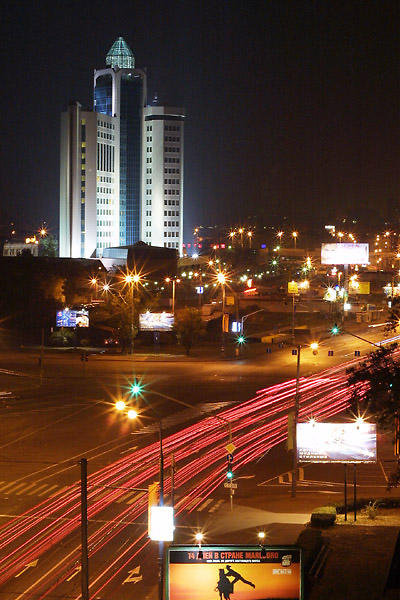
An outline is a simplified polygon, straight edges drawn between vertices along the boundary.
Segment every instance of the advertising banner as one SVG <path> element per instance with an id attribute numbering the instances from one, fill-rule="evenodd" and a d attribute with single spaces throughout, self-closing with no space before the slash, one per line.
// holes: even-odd
<path id="1" fill-rule="evenodd" d="M 265 557 L 260 546 L 206 546 L 201 548 L 203 558 L 199 558 L 199 546 L 175 547 L 170 546 L 168 550 L 167 561 L 167 600 L 234 600 L 238 600 L 293 599 L 302 600 L 301 549 L 293 547 L 265 547 Z"/>
<path id="2" fill-rule="evenodd" d="M 88 311 L 84 309 L 78 310 L 73 310 L 65 309 L 56 312 L 56 327 L 72 328 L 79 327 L 89 327 L 89 315 Z"/>
<path id="3" fill-rule="evenodd" d="M 152 313 L 148 311 L 145 313 L 141 313 L 139 316 L 139 329 L 142 331 L 168 331 L 173 329 L 174 323 L 174 317 L 173 313 L 161 312 L 163 313 Z"/>
<path id="4" fill-rule="evenodd" d="M 297 282 L 293 281 L 289 282 L 288 281 L 287 287 L 288 285 L 288 294 L 297 294 L 299 293 L 298 286 Z"/>
<path id="5" fill-rule="evenodd" d="M 321 245 L 321 265 L 341 265 L 364 264 L 369 264 L 369 244 L 361 243 L 330 243 Z"/>
<path id="6" fill-rule="evenodd" d="M 364 422 L 360 424 L 355 423 L 318 423 L 311 421 L 309 423 L 297 423 L 297 449 L 299 462 L 326 463 L 360 463 L 376 462 L 377 458 L 376 431 L 376 424 Z"/>

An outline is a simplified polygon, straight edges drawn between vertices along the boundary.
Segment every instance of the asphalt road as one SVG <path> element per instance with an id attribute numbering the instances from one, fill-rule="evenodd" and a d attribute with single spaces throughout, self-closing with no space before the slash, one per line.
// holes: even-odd
<path id="1" fill-rule="evenodd" d="M 78 461 L 83 455 L 89 459 L 89 471 L 93 473 L 157 440 L 157 427 L 150 425 L 155 411 L 162 417 L 165 434 L 179 430 L 209 414 L 245 402 L 267 386 L 295 377 L 296 358 L 288 347 L 273 353 L 240 360 L 208 361 L 176 360 L 170 357 L 151 360 L 146 357 L 122 357 L 92 356 L 83 365 L 77 355 L 55 354 L 45 356 L 41 380 L 37 352 L 4 353 L 0 355 L 0 465 L 0 518 L 3 523 L 44 501 L 67 486 L 75 485 L 79 477 Z M 195 510 L 182 516 L 177 534 L 177 542 L 189 543 L 197 526 L 207 527 L 211 541 L 242 542 L 245 530 L 249 544 L 255 528 L 269 521 L 264 508 L 277 513 L 290 495 L 288 476 L 290 458 L 281 443 L 263 457 L 241 469 L 239 485 L 234 501 L 235 521 L 240 527 L 233 527 L 226 489 L 221 486 L 210 496 L 205 495 Z M 325 498 L 341 494 L 341 472 L 337 466 L 327 479 L 325 467 L 311 466 L 305 469 L 305 482 L 299 485 L 301 499 L 291 527 L 285 522 L 280 525 L 276 516 L 270 519 L 270 539 L 289 539 L 302 524 L 308 509 L 318 493 Z M 107 589 L 107 598 L 129 598 L 138 584 L 150 596 L 154 591 L 153 581 L 156 549 L 151 544 L 139 560 L 134 560 L 135 548 L 129 550 L 133 556 L 128 566 L 117 560 L 113 568 L 121 570 Z M 354 357 L 354 349 L 360 349 L 362 356 L 371 349 L 369 345 L 349 337 L 340 336 L 323 343 L 316 357 L 308 348 L 302 348 L 301 375 L 307 376 Z M 0 598 L 29 598 L 28 589 L 42 577 L 45 585 L 49 570 L 58 568 L 60 547 L 57 552 L 50 549 L 45 561 L 23 567 L 10 584 L 0 587 Z M 129 423 L 113 409 L 114 400 L 126 395 L 127 387 L 134 378 L 144 385 L 144 396 L 152 405 L 139 423 Z M 53 597 L 74 597 L 79 595 L 79 560 L 68 578 L 52 592 Z M 111 557 L 118 557 L 126 550 L 127 536 L 123 532 L 107 544 L 107 566 Z M 101 519 L 111 521 L 120 519 L 121 507 L 130 507 L 131 496 L 107 508 Z M 79 537 L 75 533 L 63 541 L 62 555 L 79 551 Z M 103 573 L 105 556 L 97 554 L 91 566 L 93 573 Z M 380 465 L 368 485 L 373 488 L 383 484 L 382 469 Z M 171 396 L 196 408 L 192 411 L 157 394 Z M 127 524 L 145 535 L 147 523 Z M 382 438 L 386 457 L 390 443 Z M 222 434 L 227 437 L 225 423 L 219 423 Z M 327 357 L 327 349 L 334 349 L 334 357 Z M 370 338 L 377 340 L 380 335 L 375 331 Z M 93 521 L 91 527 L 102 527 Z"/>

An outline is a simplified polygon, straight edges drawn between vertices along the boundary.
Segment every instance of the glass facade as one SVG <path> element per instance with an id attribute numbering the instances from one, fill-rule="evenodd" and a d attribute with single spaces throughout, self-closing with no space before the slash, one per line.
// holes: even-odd
<path id="1" fill-rule="evenodd" d="M 94 110 L 99 113 L 106 114 L 112 116 L 112 79 L 111 75 L 104 75 L 97 78 L 95 87 L 94 92 Z"/>
<path id="2" fill-rule="evenodd" d="M 141 179 L 141 129 L 142 81 L 141 77 L 128 74 L 121 78 L 120 131 L 120 200 L 122 231 L 120 237 L 125 237 L 125 244 L 129 245 L 138 241 L 140 233 L 140 201 Z"/>

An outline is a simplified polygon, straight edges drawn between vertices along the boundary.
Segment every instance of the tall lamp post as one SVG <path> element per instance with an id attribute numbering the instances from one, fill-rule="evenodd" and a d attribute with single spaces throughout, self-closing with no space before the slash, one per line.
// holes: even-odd
<path id="1" fill-rule="evenodd" d="M 222 324 L 221 345 L 221 352 L 224 353 L 225 351 L 225 292 L 226 278 L 223 272 L 219 271 L 217 275 L 217 279 L 220 284 L 221 284 L 222 288 Z"/>
<path id="2" fill-rule="evenodd" d="M 130 387 L 130 394 L 135 397 L 140 396 L 155 415 L 155 420 L 158 424 L 159 440 L 159 484 L 160 488 L 159 501 L 159 506 L 164 506 L 164 463 L 162 422 L 161 418 L 148 399 L 142 394 L 142 386 L 135 381 Z M 159 574 L 158 600 L 163 600 L 164 576 L 164 564 L 163 560 L 164 550 L 164 542 L 159 539 L 159 554 L 158 558 Z M 192 408 L 192 405 L 162 393 L 151 390 L 149 393 L 181 405 Z M 128 418 L 133 419 L 139 416 L 135 410 L 128 410 L 127 413 Z M 121 400 L 116 403 L 116 408 L 120 410 L 125 410 L 126 405 L 124 401 Z"/>
<path id="3" fill-rule="evenodd" d="M 299 416 L 300 398 L 299 384 L 300 374 L 301 346 L 299 343 L 292 351 L 293 354 L 297 354 L 296 380 L 295 395 L 294 406 L 293 429 L 292 433 L 293 447 L 292 476 L 292 498 L 296 497 L 298 464 L 297 443 L 297 425 Z M 314 341 L 310 346 L 314 354 L 317 354 L 318 347 L 318 343 Z"/>
<path id="4" fill-rule="evenodd" d="M 131 355 L 134 351 L 134 284 L 139 283 L 141 277 L 137 274 L 127 274 L 125 277 L 125 283 L 129 284 L 131 291 Z"/>
<path id="5" fill-rule="evenodd" d="M 176 293 L 176 283 L 180 283 L 180 279 L 173 278 L 167 277 L 165 280 L 166 283 L 168 283 L 172 282 L 172 311 L 173 315 L 175 315 L 175 311 Z"/>

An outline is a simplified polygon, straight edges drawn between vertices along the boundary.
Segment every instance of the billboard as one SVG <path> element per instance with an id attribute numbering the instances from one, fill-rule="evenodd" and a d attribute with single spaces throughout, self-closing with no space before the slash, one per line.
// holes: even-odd
<path id="1" fill-rule="evenodd" d="M 84 309 L 76 310 L 63 309 L 56 312 L 56 327 L 65 327 L 69 328 L 82 327 L 89 327 L 89 315 L 88 311 Z"/>
<path id="2" fill-rule="evenodd" d="M 172 546 L 168 548 L 167 563 L 167 600 L 208 600 L 212 598 L 223 600 L 234 597 L 243 600 L 282 599 L 302 600 L 301 549 L 294 547 L 264 547 L 264 553 L 260 546 L 238 546 L 205 546 L 201 548 L 203 558 L 199 558 L 199 546 Z"/>
<path id="3" fill-rule="evenodd" d="M 369 244 L 363 243 L 329 243 L 321 245 L 321 265 L 340 265 L 363 264 L 369 264 Z"/>
<path id="4" fill-rule="evenodd" d="M 139 329 L 142 331 L 169 331 L 173 329 L 174 323 L 174 317 L 173 313 L 161 312 L 163 313 L 151 313 L 150 311 L 146 311 L 148 312 L 139 314 Z"/>
<path id="5" fill-rule="evenodd" d="M 376 431 L 376 424 L 364 422 L 360 424 L 354 423 L 318 423 L 312 421 L 297 424 L 297 449 L 299 462 L 328 463 L 343 463 L 376 462 L 377 458 Z"/>

